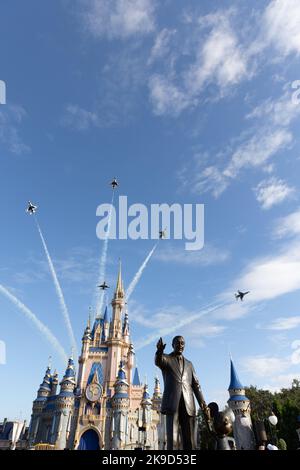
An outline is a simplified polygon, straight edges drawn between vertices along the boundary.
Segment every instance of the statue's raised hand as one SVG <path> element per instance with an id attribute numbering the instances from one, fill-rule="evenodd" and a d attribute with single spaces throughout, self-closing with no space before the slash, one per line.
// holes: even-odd
<path id="1" fill-rule="evenodd" d="M 164 344 L 162 339 L 161 337 L 157 343 L 157 351 L 163 353 L 164 350 L 166 346 L 166 344 Z"/>

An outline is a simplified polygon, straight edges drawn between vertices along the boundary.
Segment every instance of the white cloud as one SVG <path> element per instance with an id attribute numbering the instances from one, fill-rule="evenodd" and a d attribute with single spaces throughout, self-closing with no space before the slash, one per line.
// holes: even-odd
<path id="1" fill-rule="evenodd" d="M 234 301 L 233 303 L 229 302 L 218 309 L 214 314 L 214 318 L 219 319 L 223 319 L 227 321 L 232 321 L 241 318 L 245 316 L 249 313 L 250 307 L 251 306 L 245 303 Z M 234 296 L 234 291 L 233 291 L 227 296 L 228 300 L 229 298 Z"/>
<path id="2" fill-rule="evenodd" d="M 300 114 L 300 106 L 292 100 L 292 96 L 290 84 L 289 83 L 289 88 L 282 96 L 277 99 L 268 99 L 264 101 L 259 105 L 252 110 L 246 117 L 246 119 L 260 118 L 264 118 L 268 120 L 272 125 L 285 127 L 289 126 L 294 119 Z"/>
<path id="3" fill-rule="evenodd" d="M 300 340 L 297 340 L 293 341 L 291 346 L 294 351 L 293 352 L 290 359 L 293 365 L 299 365 L 300 363 Z"/>
<path id="4" fill-rule="evenodd" d="M 207 38 L 203 40 L 203 38 L 199 41 L 198 50 L 194 64 L 191 65 L 185 76 L 186 88 L 194 95 L 200 92 L 205 84 L 211 82 L 216 83 L 221 90 L 238 83 L 247 76 L 247 57 L 241 46 L 233 28 L 230 25 L 230 12 L 219 12 L 214 15 L 210 15 L 201 18 L 201 25 L 206 22 L 214 24 Z"/>
<path id="5" fill-rule="evenodd" d="M 204 168 L 201 165 L 201 161 L 197 161 L 196 167 L 193 171 L 194 175 L 192 181 L 192 192 L 199 194 L 209 192 L 217 199 L 227 188 L 233 179 L 237 178 L 240 173 L 250 168 L 260 168 L 265 171 L 270 159 L 286 147 L 291 144 L 293 137 L 289 131 L 283 128 L 274 129 L 263 127 L 263 131 L 259 132 L 253 132 L 253 135 L 247 139 L 231 152 L 227 151 L 228 162 L 222 165 L 224 166 L 211 165 Z M 285 185 L 280 180 L 280 187 L 282 200 L 291 194 L 292 190 Z M 181 182 L 184 182 L 184 174 L 181 172 Z M 185 173 L 191 173 L 190 169 L 185 169 Z M 221 155 L 217 155 L 218 160 Z"/>
<path id="6" fill-rule="evenodd" d="M 254 135 L 235 150 L 229 163 L 223 173 L 226 176 L 234 179 L 243 168 L 259 167 L 263 165 L 280 150 L 292 142 L 292 134 L 286 129 L 266 129 L 259 135 Z"/>
<path id="7" fill-rule="evenodd" d="M 148 61 L 148 65 L 150 65 L 157 60 L 161 59 L 168 55 L 170 51 L 171 45 L 171 41 L 172 37 L 178 32 L 175 29 L 171 30 L 164 28 L 164 29 L 160 31 L 156 37 L 155 41 L 150 53 L 150 57 Z"/>
<path id="8" fill-rule="evenodd" d="M 278 357 L 274 357 L 262 355 L 255 356 L 249 356 L 242 359 L 241 362 L 243 368 L 254 376 L 263 377 L 271 377 L 275 374 L 280 374 L 290 367 L 290 361 L 286 359 Z"/>
<path id="9" fill-rule="evenodd" d="M 263 15 L 262 27 L 265 45 L 269 43 L 273 45 L 283 57 L 288 55 L 291 53 L 300 54 L 300 4 L 298 0 L 271 0 Z"/>
<path id="10" fill-rule="evenodd" d="M 153 107 L 154 113 L 157 115 L 161 115 L 168 114 L 177 115 L 187 107 L 191 104 L 191 97 L 187 94 L 182 91 L 174 84 L 167 78 L 156 74 L 152 76 L 149 81 L 150 97 Z"/>
<path id="11" fill-rule="evenodd" d="M 296 328 L 300 325 L 300 316 L 292 316 L 290 317 L 281 317 L 274 320 L 269 324 L 264 327 L 264 329 L 273 330 L 288 330 Z"/>
<path id="12" fill-rule="evenodd" d="M 205 306 L 197 311 L 191 311 L 181 306 L 172 306 L 159 309 L 155 312 L 151 312 L 151 315 L 141 306 L 136 305 L 131 309 L 132 319 L 138 323 L 153 330 L 150 334 L 135 342 L 137 350 L 157 341 L 160 336 L 166 336 L 181 333 L 186 337 L 195 339 L 194 345 L 202 346 L 202 339 L 208 337 L 220 335 L 224 331 L 225 327 L 221 325 L 217 325 L 206 320 L 206 316 L 210 315 L 222 305 L 216 303 Z M 194 333 L 197 327 L 197 334 Z"/>
<path id="13" fill-rule="evenodd" d="M 97 113 L 86 110 L 77 105 L 73 104 L 70 104 L 65 107 L 65 111 L 61 121 L 63 125 L 80 131 L 88 129 L 92 126 L 99 127 L 101 124 Z"/>
<path id="14" fill-rule="evenodd" d="M 295 190 L 287 185 L 283 180 L 273 177 L 258 184 L 254 189 L 257 201 L 260 203 L 263 209 L 269 209 L 275 205 L 279 204 L 288 198 L 293 194 Z"/>
<path id="15" fill-rule="evenodd" d="M 246 119 L 256 119 L 255 123 L 248 131 L 243 133 L 229 144 L 228 148 L 217 153 L 213 162 L 205 166 L 207 159 L 196 159 L 196 167 L 193 162 L 194 169 L 188 165 L 180 175 L 183 184 L 185 174 L 192 174 L 192 191 L 199 194 L 208 192 L 217 198 L 226 190 L 233 180 L 237 178 L 242 172 L 248 169 L 259 169 L 270 174 L 274 171 L 274 164 L 272 160 L 278 153 L 291 147 L 293 143 L 293 135 L 289 127 L 300 114 L 300 107 L 292 103 L 291 94 L 287 89 L 279 98 L 266 100 L 246 115 Z M 273 205 L 281 202 L 295 192 L 283 181 L 275 178 L 264 182 L 256 188 L 256 194 L 263 207 L 267 209 Z"/>
<path id="16" fill-rule="evenodd" d="M 160 115 L 167 114 L 175 116 L 179 115 L 184 109 L 198 105 L 202 93 L 207 85 L 211 84 L 216 86 L 215 99 L 218 95 L 222 96 L 231 88 L 245 78 L 250 78 L 250 73 L 247 69 L 247 53 L 240 44 L 237 36 L 231 24 L 232 18 L 232 10 L 220 11 L 214 14 L 200 17 L 195 23 L 190 25 L 189 34 L 184 36 L 179 43 L 177 33 L 177 40 L 171 47 L 170 41 L 174 35 L 174 31 L 163 30 L 157 38 L 151 52 L 150 63 L 155 58 L 167 56 L 172 59 L 169 66 L 170 70 L 164 74 L 156 74 L 150 77 L 149 83 L 150 95 L 155 114 Z M 176 73 L 174 65 L 175 60 L 174 55 L 179 63 L 181 58 L 189 61 L 185 67 Z"/>
<path id="17" fill-rule="evenodd" d="M 7 105 L 1 106 L 0 113 L 0 140 L 8 149 L 11 152 L 18 155 L 29 152 L 30 151 L 30 147 L 23 143 L 21 137 L 20 137 L 18 128 L 27 114 L 25 110 L 20 106 Z"/>
<path id="18" fill-rule="evenodd" d="M 274 230 L 273 231 L 273 235 L 277 238 L 282 238 L 286 236 L 291 236 L 300 235 L 300 209 L 290 214 L 285 217 L 283 217 L 276 221 Z"/>
<path id="19" fill-rule="evenodd" d="M 251 263 L 232 285 L 228 292 L 228 296 L 237 285 L 246 287 L 250 292 L 247 303 L 254 303 L 259 301 L 272 299 L 277 297 L 300 289 L 300 242 L 295 242 L 284 247 L 279 255 L 262 258 L 260 258 Z"/>
<path id="20" fill-rule="evenodd" d="M 271 382 L 270 384 L 266 384 L 262 387 L 263 389 L 271 391 L 272 393 L 277 392 L 278 392 L 283 388 L 291 388 L 292 383 L 294 379 L 296 379 L 300 380 L 300 374 L 297 372 L 294 373 L 284 374 L 277 375 L 272 378 L 271 377 Z"/>
<path id="21" fill-rule="evenodd" d="M 82 13 L 87 30 L 95 37 L 101 37 L 105 36 L 109 38 L 127 38 L 131 36 L 141 35 L 145 35 L 151 32 L 155 29 L 155 0 L 82 0 L 83 9 Z"/>
<path id="22" fill-rule="evenodd" d="M 218 198 L 226 189 L 229 183 L 228 178 L 215 166 L 211 166 L 204 168 L 201 172 L 196 173 L 192 187 L 192 191 L 199 194 L 207 192 L 211 192 L 215 198 Z"/>
<path id="23" fill-rule="evenodd" d="M 190 252 L 184 250 L 184 248 L 167 247 L 159 252 L 156 253 L 155 257 L 163 262 L 172 263 L 185 264 L 183 265 L 207 266 L 219 264 L 225 262 L 230 258 L 230 254 L 228 250 L 222 249 L 222 250 L 212 245 L 206 244 L 202 250 Z"/>

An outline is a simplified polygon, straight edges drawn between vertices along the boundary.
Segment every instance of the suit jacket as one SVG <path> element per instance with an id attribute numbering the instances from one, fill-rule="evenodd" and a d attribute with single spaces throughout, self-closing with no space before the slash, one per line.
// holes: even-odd
<path id="1" fill-rule="evenodd" d="M 183 368 L 181 372 L 179 363 L 175 354 L 164 354 L 157 351 L 155 357 L 155 363 L 162 371 L 164 382 L 164 390 L 161 409 L 162 414 L 174 414 L 178 409 L 181 396 L 182 394 L 184 400 L 188 416 L 196 416 L 196 411 L 194 399 L 194 394 L 202 410 L 206 406 L 199 382 L 195 373 L 192 363 L 183 356 Z"/>

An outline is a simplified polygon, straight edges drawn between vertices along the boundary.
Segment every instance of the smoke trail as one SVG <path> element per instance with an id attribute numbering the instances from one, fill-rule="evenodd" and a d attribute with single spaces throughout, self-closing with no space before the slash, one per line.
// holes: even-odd
<path id="1" fill-rule="evenodd" d="M 232 302 L 224 302 L 214 305 L 215 303 L 210 304 L 204 309 L 198 313 L 190 316 L 179 321 L 171 327 L 166 327 L 158 330 L 153 334 L 149 336 L 144 340 L 136 344 L 136 350 L 141 349 L 156 340 L 161 336 L 165 336 L 179 329 L 208 314 Z"/>
<path id="2" fill-rule="evenodd" d="M 72 348 L 74 349 L 75 356 L 77 357 L 77 349 L 76 342 L 75 338 L 70 319 L 70 317 L 65 301 L 61 287 L 57 277 L 55 269 L 43 235 L 36 216 L 33 217 L 36 223 L 39 233 L 44 249 L 48 262 L 49 267 L 57 294 L 59 301 L 61 309 L 68 333 Z"/>
<path id="3" fill-rule="evenodd" d="M 113 190 L 110 208 L 108 219 L 108 226 L 106 234 L 103 245 L 100 261 L 98 281 L 98 284 L 101 284 L 105 279 L 106 269 L 107 257 L 109 238 L 110 234 L 111 222 L 112 209 L 114 200 L 114 190 Z M 96 305 L 96 315 L 101 315 L 103 305 L 104 297 L 104 291 L 100 292 L 97 289 L 96 296 L 97 300 Z"/>
<path id="4" fill-rule="evenodd" d="M 126 294 L 126 298 L 127 302 L 128 302 L 142 275 L 146 267 L 156 248 L 158 244 L 158 241 L 151 250 L 137 272 L 130 284 L 127 290 Z"/>
<path id="5" fill-rule="evenodd" d="M 15 304 L 17 308 L 23 312 L 27 318 L 31 320 L 38 329 L 43 336 L 45 337 L 60 356 L 64 362 L 65 365 L 68 359 L 66 353 L 58 340 L 52 333 L 46 325 L 40 321 L 34 313 L 28 308 L 18 299 L 12 294 L 0 283 L 0 292 L 6 296 L 11 302 Z"/>

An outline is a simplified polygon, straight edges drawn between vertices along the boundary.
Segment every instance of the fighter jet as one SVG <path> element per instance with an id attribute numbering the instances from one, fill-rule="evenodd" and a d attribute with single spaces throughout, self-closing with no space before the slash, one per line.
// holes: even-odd
<path id="1" fill-rule="evenodd" d="M 36 206 L 29 201 L 28 204 L 28 208 L 27 206 L 26 212 L 30 214 L 31 215 L 32 215 L 36 212 L 37 208 L 37 206 Z"/>
<path id="2" fill-rule="evenodd" d="M 251 291 L 243 292 L 242 292 L 238 290 L 238 293 L 235 293 L 235 297 L 237 301 L 240 298 L 241 301 L 243 301 L 244 296 L 250 292 Z"/>
<path id="3" fill-rule="evenodd" d="M 118 185 L 119 187 L 119 185 L 116 178 L 114 178 L 112 182 L 110 184 L 114 190 Z"/>
<path id="4" fill-rule="evenodd" d="M 159 238 L 161 239 L 166 238 L 166 229 L 159 231 Z"/>
<path id="5" fill-rule="evenodd" d="M 106 284 L 105 280 L 101 285 L 97 286 L 103 290 L 105 290 L 109 288 L 110 287 Z"/>

